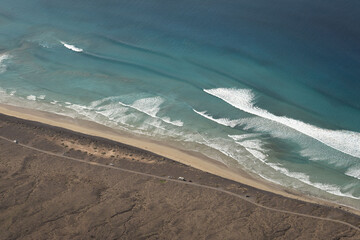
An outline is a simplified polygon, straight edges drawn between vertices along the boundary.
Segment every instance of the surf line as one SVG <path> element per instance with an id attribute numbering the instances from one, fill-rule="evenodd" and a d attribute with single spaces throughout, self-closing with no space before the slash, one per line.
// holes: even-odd
<path id="1" fill-rule="evenodd" d="M 68 49 L 73 51 L 76 52 L 83 52 L 83 49 L 77 47 L 73 45 L 67 43 L 63 41 L 60 41 L 61 44 Z"/>
<path id="2" fill-rule="evenodd" d="M 360 158 L 360 133 L 344 130 L 335 130 L 325 129 L 294 119 L 283 116 L 278 116 L 271 113 L 254 105 L 255 94 L 249 89 L 218 88 L 216 89 L 203 89 L 203 91 L 222 100 L 236 108 L 243 111 L 280 124 L 284 125 L 310 137 L 334 149 L 356 158 Z"/>

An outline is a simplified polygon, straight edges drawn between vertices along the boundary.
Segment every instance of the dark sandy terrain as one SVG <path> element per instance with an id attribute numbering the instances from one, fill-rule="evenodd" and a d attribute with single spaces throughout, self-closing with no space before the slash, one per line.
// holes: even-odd
<path id="1" fill-rule="evenodd" d="M 338 208 L 333 208 L 295 200 L 259 190 L 225 179 L 198 170 L 148 152 L 108 140 L 89 136 L 42 124 L 0 115 L 0 136 L 10 139 L 17 139 L 19 144 L 0 138 L 0 239 L 360 239 L 360 231 L 355 229 L 360 225 L 360 217 Z M 102 167 L 106 165 L 145 173 L 165 178 L 159 178 L 126 172 L 113 168 Z M 339 220 L 335 222 L 291 214 L 292 212 Z M 210 186 L 238 194 L 238 197 L 216 190 L 202 187 L 194 184 Z M 59 157 L 22 146 L 23 145 L 59 154 Z M 275 209 L 284 210 L 289 212 L 280 212 L 260 207 L 252 203 Z M 86 163 L 73 161 L 60 155 L 87 161 Z M 186 178 L 187 182 L 176 180 L 180 175 Z M 345 225 L 341 221 L 349 223 L 356 228 Z"/>

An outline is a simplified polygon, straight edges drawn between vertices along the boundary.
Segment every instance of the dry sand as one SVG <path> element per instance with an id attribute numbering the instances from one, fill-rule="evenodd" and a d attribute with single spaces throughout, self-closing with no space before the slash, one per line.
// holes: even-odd
<path id="1" fill-rule="evenodd" d="M 246 184 L 239 183 L 245 177 L 239 178 L 235 177 L 236 173 L 215 162 L 173 149 L 170 155 L 188 161 L 184 164 L 193 164 L 200 159 L 207 173 L 171 159 L 143 150 L 145 145 L 150 151 L 156 143 L 146 142 L 142 149 L 109 140 L 112 135 L 114 140 L 120 140 L 105 128 L 102 136 L 109 139 L 91 136 L 36 122 L 0 115 L 0 136 L 10 139 L 19 139 L 20 145 L 0 138 L 0 239 L 190 239 L 360 239 L 360 231 L 343 224 L 265 209 L 254 204 L 270 208 L 344 221 L 354 226 L 360 227 L 360 217 L 338 208 L 325 206 L 284 197 L 272 192 L 260 190 L 262 186 L 267 190 L 273 190 L 273 186 L 259 183 L 255 180 L 247 180 Z M 92 126 L 72 128 L 67 126 L 76 126 L 76 122 L 65 122 L 62 118 L 50 120 L 45 112 L 40 116 L 24 112 L 21 117 L 39 121 L 46 119 L 51 125 L 64 124 L 60 126 L 78 131 Z M 168 179 L 167 176 L 174 178 L 181 176 L 195 184 L 204 185 L 231 192 L 243 197 L 237 197 L 215 190 Z M 100 167 L 110 164 L 122 168 L 165 178 L 157 178 L 120 171 L 115 168 Z M 55 156 L 24 147 L 28 146 L 60 155 Z M 85 132 L 92 135 L 103 129 L 94 128 Z M 16 111 L 0 109 L 11 116 Z M 122 137 L 138 143 L 139 139 L 127 137 Z M 222 178 L 220 174 L 231 174 L 229 178 Z M 157 146 L 162 152 L 171 149 Z M 85 162 L 71 161 L 71 158 L 80 159 Z M 207 172 L 215 171 L 220 177 Z M 256 188 L 247 186 L 253 183 Z"/>

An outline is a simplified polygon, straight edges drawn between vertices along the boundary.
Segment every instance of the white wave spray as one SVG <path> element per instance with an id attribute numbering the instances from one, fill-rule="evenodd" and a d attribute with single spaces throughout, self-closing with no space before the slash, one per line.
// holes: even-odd
<path id="1" fill-rule="evenodd" d="M 265 163 L 266 163 L 266 159 L 268 155 L 267 156 L 266 151 L 263 147 L 263 142 L 259 139 L 250 139 L 258 135 L 254 134 L 244 134 L 242 135 L 227 135 L 231 138 L 238 144 L 245 148 L 246 150 L 256 158 Z"/>
<path id="2" fill-rule="evenodd" d="M 347 175 L 355 178 L 360 179 L 360 166 L 358 165 L 351 167 L 344 173 Z"/>
<path id="3" fill-rule="evenodd" d="M 208 119 L 224 126 L 228 126 L 233 128 L 237 125 L 241 123 L 241 121 L 239 120 L 231 120 L 227 118 L 221 118 L 217 119 L 212 117 L 212 116 L 207 114 L 206 111 L 200 112 L 194 109 L 193 110 L 193 111 L 201 116 L 202 116 Z"/>
<path id="4" fill-rule="evenodd" d="M 360 199 L 360 198 L 352 195 L 353 194 L 347 193 L 342 193 L 341 188 L 335 185 L 316 182 L 311 181 L 309 176 L 303 173 L 297 172 L 291 172 L 284 168 L 276 165 L 275 164 L 271 164 L 274 169 L 292 178 L 294 178 L 306 184 L 317 188 L 327 192 L 334 195 L 352 198 L 353 199 Z"/>
<path id="5" fill-rule="evenodd" d="M 73 45 L 67 43 L 63 41 L 60 41 L 61 44 L 68 49 L 73 51 L 76 52 L 83 52 L 83 49 L 77 47 Z"/>
<path id="6" fill-rule="evenodd" d="M 10 55 L 5 53 L 6 54 L 0 54 L 0 74 L 5 72 L 7 69 L 7 67 L 4 62 L 6 62 L 4 61 L 10 59 L 11 56 Z"/>
<path id="7" fill-rule="evenodd" d="M 293 119 L 283 116 L 278 116 L 271 113 L 254 105 L 254 93 L 249 89 L 240 89 L 219 88 L 215 89 L 204 89 L 205 92 L 219 98 L 233 106 L 245 112 L 270 120 L 286 126 L 315 139 L 332 148 L 354 157 L 360 158 L 360 133 L 343 130 L 334 130 L 324 129 Z"/>
<path id="8" fill-rule="evenodd" d="M 144 113 L 151 117 L 159 119 L 166 123 L 181 127 L 182 125 L 183 127 L 183 122 L 179 120 L 173 121 L 168 117 L 158 117 L 157 115 L 160 110 L 160 105 L 165 101 L 160 97 L 148 97 L 150 98 L 145 98 L 137 100 L 130 105 L 125 103 L 119 102 L 121 105 L 135 109 L 140 112 Z"/>

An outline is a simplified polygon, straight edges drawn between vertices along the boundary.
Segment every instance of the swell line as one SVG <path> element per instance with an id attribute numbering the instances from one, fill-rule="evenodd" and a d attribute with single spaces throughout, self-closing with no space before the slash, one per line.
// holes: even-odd
<path id="1" fill-rule="evenodd" d="M 254 105 L 255 94 L 249 89 L 216 88 L 218 89 L 204 89 L 205 92 L 218 98 L 235 107 L 236 108 L 248 113 L 273 121 L 286 126 L 317 140 L 334 149 L 354 157 L 360 158 L 360 133 L 346 130 L 335 130 L 325 129 L 294 119 L 283 116 L 278 116 L 271 113 Z"/>

